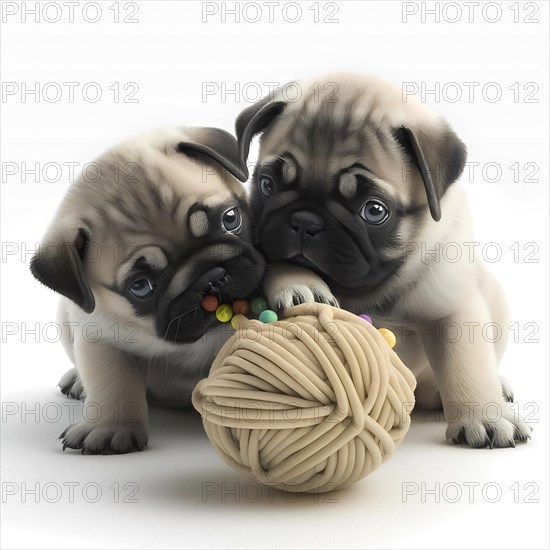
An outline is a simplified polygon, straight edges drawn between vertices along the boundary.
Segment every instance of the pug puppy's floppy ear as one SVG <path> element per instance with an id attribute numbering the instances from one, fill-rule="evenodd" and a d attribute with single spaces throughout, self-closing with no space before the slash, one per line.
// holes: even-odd
<path id="1" fill-rule="evenodd" d="M 64 231 L 52 231 L 42 242 L 39 250 L 31 260 L 30 268 L 33 275 L 43 284 L 73 301 L 87 313 L 93 312 L 95 308 L 95 300 L 85 273 L 84 264 L 85 255 L 89 240 L 89 232 L 84 228 L 75 228 L 74 230 Z"/>
<path id="2" fill-rule="evenodd" d="M 246 165 L 251 141 L 259 133 L 265 130 L 270 123 L 283 112 L 287 104 L 285 101 L 274 101 L 273 98 L 268 96 L 247 108 L 240 113 L 236 120 L 236 129 L 239 151 L 239 160 L 242 167 L 246 174 L 246 179 L 248 179 L 248 169 Z"/>
<path id="3" fill-rule="evenodd" d="M 440 200 L 450 185 L 458 179 L 464 168 L 467 156 L 466 146 L 448 125 L 444 124 L 436 130 L 429 128 L 413 129 L 403 126 L 393 131 L 393 135 L 405 152 L 408 158 L 419 171 L 424 185 L 431 215 L 435 221 L 439 221 L 441 217 Z"/>
<path id="4" fill-rule="evenodd" d="M 217 128 L 191 128 L 189 131 L 191 139 L 184 141 L 178 143 L 176 148 L 181 153 L 191 156 L 197 154 L 205 156 L 213 160 L 236 178 L 243 182 L 248 179 L 248 175 L 243 169 L 239 161 L 237 141 L 234 136 L 224 130 Z"/>

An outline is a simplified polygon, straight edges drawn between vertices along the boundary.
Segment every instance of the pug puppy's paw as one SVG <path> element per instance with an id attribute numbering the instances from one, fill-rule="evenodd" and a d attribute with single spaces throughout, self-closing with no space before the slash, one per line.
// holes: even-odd
<path id="1" fill-rule="evenodd" d="M 86 393 L 83 386 L 76 368 L 72 368 L 63 375 L 59 381 L 58 386 L 63 394 L 68 397 L 80 400 L 86 398 Z"/>
<path id="2" fill-rule="evenodd" d="M 305 268 L 283 263 L 274 263 L 267 266 L 263 289 L 268 302 L 272 308 L 284 310 L 296 305 L 314 302 L 327 304 L 339 308 L 338 302 L 325 282 L 313 272 Z"/>
<path id="3" fill-rule="evenodd" d="M 496 421 L 475 417 L 471 419 L 463 415 L 459 421 L 450 423 L 447 428 L 446 433 L 447 441 L 460 445 L 466 445 L 473 448 L 496 448 L 515 447 L 517 442 L 525 442 L 531 438 L 532 428 L 526 424 L 522 418 L 515 415 L 511 412 L 503 412 L 502 416 Z"/>
<path id="4" fill-rule="evenodd" d="M 68 427 L 59 438 L 62 442 L 63 449 L 80 449 L 83 454 L 120 454 L 144 450 L 148 441 L 148 433 L 146 427 L 137 422 L 105 423 L 93 423 L 82 421 Z"/>
<path id="5" fill-rule="evenodd" d="M 293 306 L 301 304 L 314 302 L 327 304 L 338 308 L 338 303 L 336 299 L 330 292 L 328 288 L 324 288 L 320 285 L 312 285 L 295 285 L 272 292 L 267 295 L 268 302 L 273 308 L 284 310 Z"/>

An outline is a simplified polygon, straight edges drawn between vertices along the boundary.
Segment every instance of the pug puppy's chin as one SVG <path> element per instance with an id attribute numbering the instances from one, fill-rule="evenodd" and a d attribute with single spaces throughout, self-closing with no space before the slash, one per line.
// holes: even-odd
<path id="1" fill-rule="evenodd" d="M 455 184 L 466 163 L 466 148 L 451 127 L 438 115 L 412 97 L 404 101 L 400 89 L 370 76 L 336 74 L 306 82 L 296 82 L 244 110 L 236 120 L 241 166 L 246 165 L 251 139 L 262 133 L 259 156 L 252 178 L 251 205 L 257 241 L 268 262 L 263 288 L 272 306 L 284 308 L 303 301 L 337 303 L 349 310 L 374 316 L 376 325 L 392 328 L 398 339 L 396 351 L 418 378 L 417 408 L 443 407 L 449 422 L 447 439 L 475 447 L 506 447 L 529 438 L 530 428 L 513 414 L 505 401 L 511 396 L 507 384 L 499 380 L 496 367 L 505 349 L 509 324 L 506 299 L 497 281 L 477 257 L 471 262 L 468 246 L 474 240 L 468 206 L 462 190 Z M 473 340 L 429 337 L 451 326 L 463 327 L 462 334 L 468 334 L 468 322 L 484 326 L 494 322 L 502 329 L 502 337 L 491 342 L 479 335 Z M 437 259 L 436 248 L 447 243 L 457 246 L 457 262 Z M 500 407 L 500 420 L 484 418 L 484 407 L 492 403 Z M 292 89 L 297 100 L 290 101 L 285 90 Z"/>
<path id="2" fill-rule="evenodd" d="M 252 245 L 252 231 L 244 189 L 237 179 L 242 177 L 237 158 L 237 143 L 233 136 L 216 128 L 190 128 L 162 131 L 125 142 L 99 157 L 94 164 L 97 168 L 93 178 L 81 175 L 68 191 L 30 266 L 33 274 L 42 283 L 63 295 L 57 315 L 66 350 L 75 366 L 60 381 L 62 392 L 71 397 L 82 398 L 99 408 L 100 420 L 92 422 L 87 419 L 68 427 L 61 436 L 63 448 L 81 449 L 83 453 L 119 453 L 142 450 L 148 441 L 147 396 L 168 405 L 188 405 L 193 386 L 206 375 L 217 352 L 231 333 L 231 328 L 218 322 L 214 313 L 205 311 L 200 304 L 206 294 L 215 294 L 222 303 L 253 294 L 262 277 L 264 261 Z"/>

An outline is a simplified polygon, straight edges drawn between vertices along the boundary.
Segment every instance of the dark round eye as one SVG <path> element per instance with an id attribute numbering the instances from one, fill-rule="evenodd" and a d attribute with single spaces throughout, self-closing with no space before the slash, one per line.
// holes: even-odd
<path id="1" fill-rule="evenodd" d="M 149 296 L 153 293 L 155 288 L 147 278 L 143 278 L 135 281 L 130 287 L 129 292 L 134 296 L 138 298 L 145 298 Z"/>
<path id="2" fill-rule="evenodd" d="M 376 225 L 382 224 L 388 219 L 389 215 L 389 211 L 387 207 L 379 200 L 374 199 L 366 202 L 363 206 L 360 212 L 361 217 L 369 223 Z"/>
<path id="3" fill-rule="evenodd" d="M 274 180 L 270 176 L 266 175 L 261 175 L 259 181 L 259 189 L 262 195 L 266 198 L 270 197 L 276 193 L 276 186 Z"/>
<path id="4" fill-rule="evenodd" d="M 222 224 L 225 231 L 230 232 L 234 232 L 239 229 L 242 223 L 242 219 L 239 210 L 236 208 L 232 208 L 225 211 L 222 216 Z"/>

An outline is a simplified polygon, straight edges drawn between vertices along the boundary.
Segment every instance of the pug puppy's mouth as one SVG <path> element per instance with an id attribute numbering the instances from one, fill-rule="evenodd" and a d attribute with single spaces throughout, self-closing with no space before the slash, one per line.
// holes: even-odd
<path id="1" fill-rule="evenodd" d="M 321 267 L 314 261 L 311 260 L 308 252 L 303 250 L 293 255 L 280 259 L 292 264 L 308 269 L 317 275 L 326 282 L 333 291 L 339 295 L 353 297 L 357 292 L 366 293 L 372 293 L 376 291 L 380 285 L 381 285 L 398 272 L 400 266 L 395 266 L 391 271 L 382 273 L 377 277 L 371 274 L 369 277 L 369 283 L 365 284 L 365 278 L 361 278 L 361 273 L 356 279 L 355 286 L 350 282 L 342 282 L 343 271 L 328 272 Z"/>
<path id="2" fill-rule="evenodd" d="M 164 336 L 165 340 L 183 344 L 195 342 L 204 336 L 211 329 L 219 324 L 215 312 L 209 312 L 202 308 L 201 303 L 205 296 L 212 295 L 218 298 L 220 304 L 227 303 L 231 304 L 236 298 L 247 296 L 253 292 L 255 286 L 243 280 L 243 276 L 238 277 L 221 265 L 209 269 L 198 276 L 188 289 L 183 292 L 173 300 L 168 313 L 168 323 L 165 329 Z M 163 329 L 159 326 L 159 332 Z"/>

